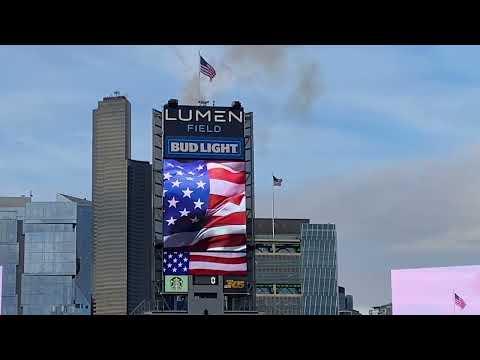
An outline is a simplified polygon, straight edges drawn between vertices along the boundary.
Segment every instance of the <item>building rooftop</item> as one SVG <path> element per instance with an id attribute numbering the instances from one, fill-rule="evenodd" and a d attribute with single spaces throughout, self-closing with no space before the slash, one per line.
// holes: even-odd
<path id="1" fill-rule="evenodd" d="M 59 194 L 57 195 L 57 199 L 58 201 L 58 196 L 60 196 L 72 202 L 74 202 L 80 205 L 90 205 L 92 204 L 91 201 L 90 201 L 85 198 L 83 199 L 68 195 L 64 194 Z"/>
<path id="2" fill-rule="evenodd" d="M 31 197 L 21 196 L 19 197 L 0 197 L 0 207 L 25 207 L 26 204 L 31 202 Z"/>

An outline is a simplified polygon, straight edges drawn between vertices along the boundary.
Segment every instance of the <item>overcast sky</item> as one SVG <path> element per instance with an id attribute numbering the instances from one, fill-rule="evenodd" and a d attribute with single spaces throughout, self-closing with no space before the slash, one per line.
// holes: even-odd
<path id="1" fill-rule="evenodd" d="M 479 264 L 480 251 L 480 205 L 478 164 L 480 159 L 478 106 L 480 97 L 480 46 L 301 46 L 278 47 L 164 46 L 0 46 L 0 125 L 0 196 L 16 196 L 33 191 L 34 201 L 52 201 L 59 192 L 91 199 L 91 146 L 92 112 L 101 98 L 118 90 L 132 102 L 132 158 L 151 161 L 151 108 L 159 109 L 170 97 L 190 102 L 198 87 L 198 50 L 217 69 L 217 78 L 212 82 L 202 78 L 200 84 L 203 94 L 218 105 L 229 105 L 232 100 L 240 100 L 248 111 L 254 111 L 256 144 L 255 148 L 257 216 L 271 216 L 271 172 L 284 179 L 284 186 L 277 191 L 276 214 L 280 217 L 305 217 L 316 223 L 331 222 L 338 226 L 339 281 L 354 298 L 356 308 L 365 313 L 369 307 L 390 301 L 390 268 Z"/>

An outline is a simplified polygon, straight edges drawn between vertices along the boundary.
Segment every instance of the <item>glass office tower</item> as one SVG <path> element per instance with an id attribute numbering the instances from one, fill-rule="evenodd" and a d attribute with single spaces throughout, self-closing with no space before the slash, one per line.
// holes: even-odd
<path id="1" fill-rule="evenodd" d="M 338 311 L 337 263 L 336 229 L 334 224 L 302 224 L 301 232 L 302 252 L 303 283 L 304 311 L 304 315 L 336 315 Z"/>

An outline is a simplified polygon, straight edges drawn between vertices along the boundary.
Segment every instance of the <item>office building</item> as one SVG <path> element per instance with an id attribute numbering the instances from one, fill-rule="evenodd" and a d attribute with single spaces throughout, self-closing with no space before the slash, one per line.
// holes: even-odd
<path id="1" fill-rule="evenodd" d="M 303 291 L 304 311 L 304 315 L 338 315 L 337 260 L 336 228 L 334 224 L 315 224 L 303 223 L 301 229 L 301 251 L 303 276 L 302 293 Z"/>
<path id="2" fill-rule="evenodd" d="M 352 311 L 354 307 L 353 300 L 353 295 L 346 295 L 345 298 L 345 310 Z"/>
<path id="3" fill-rule="evenodd" d="M 93 260 L 94 266 L 94 298 L 97 314 L 127 314 L 127 231 L 128 161 L 130 154 L 131 106 L 126 97 L 122 96 L 104 97 L 98 104 L 98 108 L 93 111 L 92 174 L 93 230 L 94 246 Z"/>
<path id="4" fill-rule="evenodd" d="M 20 301 L 21 277 L 23 266 L 23 259 L 20 255 L 23 244 L 23 222 L 25 215 L 25 207 L 31 201 L 30 197 L 0 197 L 0 266 L 2 266 L 1 302 L 0 315 L 16 315 L 20 313 Z"/>
<path id="5" fill-rule="evenodd" d="M 341 286 L 339 286 L 338 289 L 338 301 L 339 303 L 338 308 L 339 312 L 345 310 L 345 288 Z"/>
<path id="6" fill-rule="evenodd" d="M 309 223 L 309 219 L 275 219 L 275 239 L 272 235 L 272 219 L 258 217 L 255 221 L 256 263 L 256 290 L 257 310 L 260 314 L 271 315 L 299 315 L 303 313 L 302 279 L 300 231 L 302 224 Z"/>
<path id="7" fill-rule="evenodd" d="M 151 297 L 152 279 L 152 208 L 151 203 L 152 171 L 149 163 L 131 160 L 131 105 L 126 97 L 115 93 L 115 96 L 103 98 L 93 112 L 92 175 L 93 228 L 94 240 L 94 314 L 112 314 L 127 315 L 141 302 Z"/>
<path id="8" fill-rule="evenodd" d="M 24 224 L 23 270 L 21 286 L 21 314 L 28 315 L 70 315 L 74 314 L 89 315 L 91 311 L 91 286 L 92 224 L 91 203 L 87 200 L 59 194 L 56 202 L 34 202 L 26 204 Z"/>
<path id="9" fill-rule="evenodd" d="M 390 304 L 380 305 L 382 306 L 377 306 L 371 307 L 373 308 L 369 310 L 369 315 L 392 315 L 392 303 L 388 303 Z"/>
<path id="10" fill-rule="evenodd" d="M 153 246 L 152 239 L 152 168 L 149 162 L 130 160 L 128 162 L 128 205 L 127 218 L 128 222 L 127 231 L 127 237 L 128 241 L 127 248 L 127 310 L 129 315 L 134 308 L 144 300 L 153 297 L 151 292 L 153 272 L 152 255 Z"/>
<path id="11" fill-rule="evenodd" d="M 362 315 L 359 311 L 355 310 L 342 310 L 337 314 L 342 315 Z"/>

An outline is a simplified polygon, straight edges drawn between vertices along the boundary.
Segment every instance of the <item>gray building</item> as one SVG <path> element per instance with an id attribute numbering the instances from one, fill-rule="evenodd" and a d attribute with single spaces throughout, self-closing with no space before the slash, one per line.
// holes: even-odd
<path id="1" fill-rule="evenodd" d="M 257 311 L 262 314 L 271 315 L 298 315 L 303 314 L 302 279 L 301 254 L 301 245 L 300 234 L 302 224 L 309 223 L 309 219 L 275 219 L 275 239 L 272 235 L 272 219 L 264 218 L 256 218 L 255 223 L 256 257 L 256 291 Z"/>
<path id="2" fill-rule="evenodd" d="M 275 239 L 272 235 L 272 219 L 255 219 L 256 247 L 256 269 L 257 309 L 259 313 L 270 314 L 336 315 L 338 311 L 336 233 L 335 224 L 310 224 L 309 219 L 275 219 Z"/>
<path id="3" fill-rule="evenodd" d="M 390 303 L 383 305 L 379 306 L 375 306 L 371 309 L 369 311 L 369 315 L 392 315 L 392 303 Z"/>
<path id="4" fill-rule="evenodd" d="M 23 222 L 25 215 L 25 207 L 32 200 L 28 197 L 0 197 L 0 266 L 2 266 L 1 302 L 0 315 L 16 315 L 20 313 L 20 301 L 21 277 L 23 266 L 23 257 L 20 253 L 23 246 Z"/>
<path id="5" fill-rule="evenodd" d="M 98 108 L 93 111 L 92 171 L 93 232 L 94 244 L 93 250 L 94 278 L 94 292 L 95 310 L 97 314 L 127 314 L 127 232 L 128 160 L 130 156 L 131 108 L 130 103 L 125 96 L 104 97 L 98 104 Z"/>
<path id="6" fill-rule="evenodd" d="M 345 300 L 345 310 L 352 311 L 354 308 L 353 295 L 346 295 Z"/>
<path id="7" fill-rule="evenodd" d="M 56 202 L 34 202 L 26 204 L 24 224 L 23 270 L 21 286 L 21 299 L 20 304 L 21 314 L 28 315 L 74 314 L 90 315 L 91 310 L 91 262 L 92 226 L 91 203 L 87 200 L 59 194 Z"/>
<path id="8" fill-rule="evenodd" d="M 337 252 L 336 231 L 335 224 L 302 224 L 301 233 L 303 284 L 304 315 L 338 315 L 337 257 Z"/>
<path id="9" fill-rule="evenodd" d="M 127 315 L 140 303 L 151 297 L 153 265 L 152 260 L 152 174 L 151 165 L 147 162 L 131 160 L 131 106 L 126 97 L 117 95 L 98 101 L 98 108 L 93 111 L 92 177 L 93 224 L 94 248 L 93 256 L 94 298 L 94 313 L 99 314 L 112 314 Z"/>

